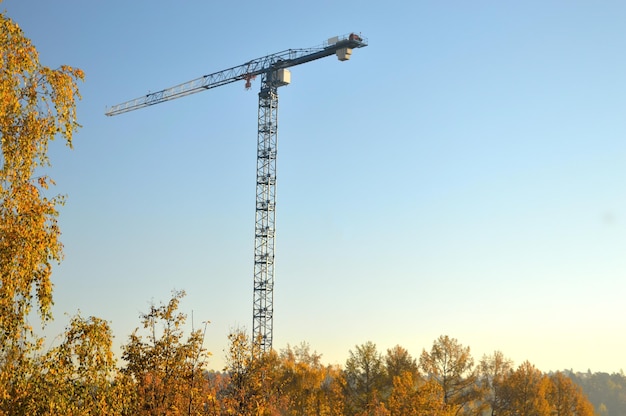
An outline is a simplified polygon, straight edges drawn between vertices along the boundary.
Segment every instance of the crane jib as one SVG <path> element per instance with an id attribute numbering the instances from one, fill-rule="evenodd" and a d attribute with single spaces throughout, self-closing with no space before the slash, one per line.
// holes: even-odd
<path id="1" fill-rule="evenodd" d="M 203 76 L 199 78 L 122 103 L 113 106 L 107 109 L 105 113 L 109 117 L 189 95 L 238 81 L 247 80 L 246 86 L 249 87 L 249 81 L 259 75 L 280 69 L 287 68 L 315 60 L 335 54 L 342 60 L 348 59 L 339 57 L 339 51 L 363 47 L 367 46 L 367 41 L 359 35 L 352 33 L 350 35 L 333 38 L 324 45 L 317 47 L 302 49 L 291 49 L 252 60 L 244 64 Z"/>

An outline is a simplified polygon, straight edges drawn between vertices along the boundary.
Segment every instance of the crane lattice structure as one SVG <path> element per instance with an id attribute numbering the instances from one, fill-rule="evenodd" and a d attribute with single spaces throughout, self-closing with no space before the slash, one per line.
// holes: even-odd
<path id="1" fill-rule="evenodd" d="M 291 49 L 255 59 L 241 65 L 203 76 L 193 80 L 110 107 L 104 112 L 108 117 L 135 110 L 242 80 L 246 82 L 245 87 L 250 89 L 252 79 L 261 76 L 258 111 L 255 230 L 254 259 L 253 321 L 253 339 L 260 344 L 261 351 L 266 352 L 272 348 L 273 334 L 273 306 L 275 243 L 276 171 L 278 114 L 278 88 L 290 84 L 290 73 L 287 68 L 330 56 L 336 55 L 341 62 L 350 58 L 353 49 L 367 46 L 367 42 L 362 36 L 352 33 L 348 35 L 331 38 L 321 46 L 303 49 Z"/>

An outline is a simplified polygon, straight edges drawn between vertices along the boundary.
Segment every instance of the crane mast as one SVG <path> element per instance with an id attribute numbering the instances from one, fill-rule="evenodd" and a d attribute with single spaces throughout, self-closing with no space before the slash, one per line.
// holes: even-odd
<path id="1" fill-rule="evenodd" d="M 321 46 L 304 49 L 291 49 L 252 60 L 241 65 L 203 76 L 193 80 L 112 106 L 106 110 L 105 115 L 112 116 L 128 112 L 242 80 L 246 81 L 246 88 L 251 87 L 251 81 L 260 75 L 261 81 L 258 111 L 255 228 L 254 261 L 253 316 L 253 337 L 263 353 L 271 350 L 273 339 L 273 306 L 275 243 L 276 171 L 278 116 L 278 87 L 290 84 L 290 73 L 287 68 L 330 56 L 335 55 L 342 61 L 348 60 L 353 49 L 367 46 L 366 40 L 359 35 L 352 33 L 348 35 L 331 38 Z"/>

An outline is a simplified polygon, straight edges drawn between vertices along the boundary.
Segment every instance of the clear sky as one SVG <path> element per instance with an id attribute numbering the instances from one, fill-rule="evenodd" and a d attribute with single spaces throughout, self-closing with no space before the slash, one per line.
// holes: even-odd
<path id="1" fill-rule="evenodd" d="M 329 363 L 343 364 L 354 346 L 372 340 L 382 352 L 398 343 L 416 357 L 442 334 L 457 338 L 476 358 L 499 349 L 517 365 L 527 359 L 543 371 L 566 369 L 615 372 L 626 368 L 626 53 L 626 4 L 622 1 L 271 1 L 64 1 L 6 0 L 0 4 L 33 41 L 45 66 L 73 65 L 87 73 L 78 110 L 81 128 L 72 151 L 57 142 L 51 149 L 55 192 L 69 195 L 60 217 L 66 258 L 54 272 L 55 322 L 48 331 L 59 334 L 75 311 L 109 320 L 118 345 L 124 343 L 151 302 L 167 301 L 173 288 L 188 291 L 180 310 L 194 316 L 195 327 L 210 319 L 205 346 L 214 354 L 209 366 L 221 370 L 229 330 L 242 326 L 251 331 L 258 79 L 249 92 L 237 83 L 111 118 L 104 116 L 105 107 L 286 49 L 316 46 L 332 36 L 356 31 L 369 39 L 369 47 L 356 50 L 348 63 L 329 58 L 292 68 L 292 84 L 280 89 L 274 348 L 307 341 Z"/>

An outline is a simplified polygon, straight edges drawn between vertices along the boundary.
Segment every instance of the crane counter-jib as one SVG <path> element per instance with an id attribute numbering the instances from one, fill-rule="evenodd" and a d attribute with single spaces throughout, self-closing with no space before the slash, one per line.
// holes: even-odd
<path id="1" fill-rule="evenodd" d="M 249 61 L 241 65 L 206 75 L 184 83 L 130 100 L 113 106 L 107 109 L 105 113 L 109 117 L 196 93 L 238 81 L 247 80 L 246 88 L 250 86 L 250 80 L 261 74 L 280 69 L 288 68 L 335 54 L 341 61 L 349 59 L 352 49 L 367 46 L 367 41 L 359 35 L 352 33 L 350 35 L 332 38 L 324 45 L 318 47 L 303 49 L 291 49 L 269 55 Z"/>

